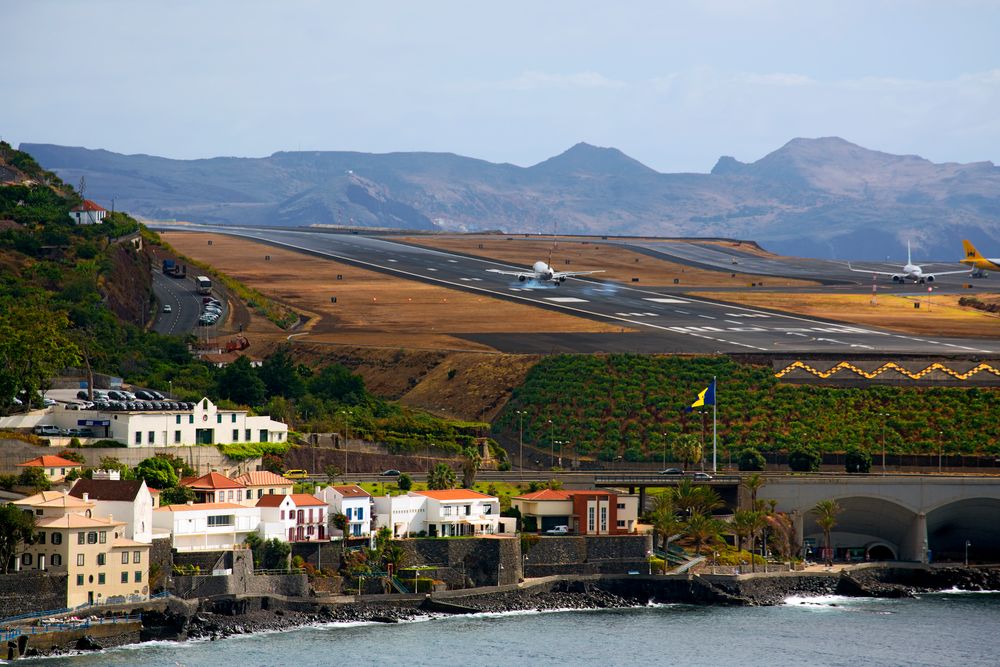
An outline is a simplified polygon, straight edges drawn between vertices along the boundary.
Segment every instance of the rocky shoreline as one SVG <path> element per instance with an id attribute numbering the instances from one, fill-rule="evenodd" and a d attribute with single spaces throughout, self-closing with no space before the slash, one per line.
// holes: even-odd
<path id="1" fill-rule="evenodd" d="M 503 613 L 531 611 L 605 609 L 640 607 L 651 602 L 753 606 L 782 604 L 790 595 L 811 596 L 834 594 L 862 597 L 909 597 L 942 590 L 1000 590 L 1000 568 L 916 568 L 887 566 L 834 573 L 793 573 L 743 578 L 707 577 L 666 578 L 662 577 L 609 577 L 598 579 L 554 581 L 548 586 L 484 593 L 469 591 L 469 595 L 406 600 L 328 604 L 309 599 L 291 601 L 234 599 L 195 602 L 171 599 L 165 611 L 145 611 L 141 636 L 106 637 L 89 644 L 69 645 L 40 655 L 63 654 L 68 651 L 97 650 L 130 643 L 158 640 L 217 640 L 232 636 L 281 631 L 309 625 L 337 623 L 393 623 L 450 614 Z"/>

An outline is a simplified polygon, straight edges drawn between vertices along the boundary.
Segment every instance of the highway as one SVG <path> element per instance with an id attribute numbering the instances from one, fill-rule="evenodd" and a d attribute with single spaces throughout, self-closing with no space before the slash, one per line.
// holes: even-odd
<path id="1" fill-rule="evenodd" d="M 153 290 L 159 305 L 153 328 L 157 333 L 168 335 L 185 335 L 195 330 L 200 316 L 203 296 L 197 293 L 197 288 L 192 278 L 173 278 L 165 276 L 158 270 L 153 269 Z M 228 312 L 228 304 L 226 299 L 221 299 L 223 306 L 223 312 L 217 324 L 207 328 L 210 336 L 219 324 L 225 322 Z M 163 305 L 171 305 L 171 313 L 163 313 Z"/>
<path id="2" fill-rule="evenodd" d="M 855 326 L 756 308 L 736 306 L 685 296 L 667 287 L 641 287 L 588 279 L 570 279 L 560 287 L 540 286 L 533 288 L 512 278 L 486 272 L 488 268 L 525 269 L 504 263 L 428 249 L 362 235 L 276 228 L 252 228 L 157 224 L 156 228 L 236 235 L 394 275 L 614 323 L 638 333 L 570 334 L 525 332 L 517 335 L 481 334 L 464 336 L 506 352 L 522 353 L 559 352 L 609 352 L 718 353 L 726 352 L 795 353 L 855 353 L 946 355 L 990 355 L 1000 353 L 1000 341 L 911 335 L 870 327 Z M 350 286 L 330 285 L 331 295 Z"/>

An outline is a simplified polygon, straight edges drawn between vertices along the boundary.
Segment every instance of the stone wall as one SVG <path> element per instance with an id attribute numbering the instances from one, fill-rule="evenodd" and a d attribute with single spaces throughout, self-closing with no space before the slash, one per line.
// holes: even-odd
<path id="1" fill-rule="evenodd" d="M 569 574 L 612 574 L 632 571 L 647 572 L 647 554 L 652 548 L 651 535 L 623 535 L 619 536 L 586 536 L 544 537 L 528 549 L 524 563 L 526 577 L 536 577 Z"/>
<path id="2" fill-rule="evenodd" d="M 258 575 L 254 573 L 252 553 L 249 549 L 233 551 L 231 561 L 232 574 L 227 576 L 198 575 L 188 576 L 174 576 L 172 591 L 181 598 L 208 597 L 223 595 L 268 595 L 305 596 L 309 594 L 308 580 L 305 574 Z"/>
<path id="3" fill-rule="evenodd" d="M 150 592 L 156 593 L 161 591 L 172 574 L 173 558 L 173 552 L 171 544 L 171 538 L 164 538 L 154 539 L 151 544 L 150 553 L 150 564 L 158 566 L 161 575 L 154 587 Z M 150 577 L 152 581 L 152 574 Z"/>
<path id="4" fill-rule="evenodd" d="M 220 550 L 218 551 L 211 551 L 183 552 L 173 551 L 172 556 L 173 564 L 180 566 L 198 566 L 203 574 L 210 574 L 216 563 L 228 553 L 228 551 Z"/>
<path id="5" fill-rule="evenodd" d="M 450 588 L 476 586 L 496 586 L 499 578 L 500 584 L 515 584 L 522 578 L 520 543 L 519 539 L 490 537 L 486 538 L 419 538 L 400 541 L 406 552 L 405 565 L 431 565 L 443 568 L 434 576 L 447 582 Z"/>
<path id="6" fill-rule="evenodd" d="M 68 575 L 36 570 L 27 570 L 19 572 L 0 575 L 0 619 L 32 612 L 62 609 L 67 606 L 67 587 Z"/>
<path id="7" fill-rule="evenodd" d="M 340 540 L 333 542 L 291 543 L 291 557 L 299 556 L 308 564 L 318 569 L 331 568 L 335 570 L 339 569 L 343 546 Z"/>

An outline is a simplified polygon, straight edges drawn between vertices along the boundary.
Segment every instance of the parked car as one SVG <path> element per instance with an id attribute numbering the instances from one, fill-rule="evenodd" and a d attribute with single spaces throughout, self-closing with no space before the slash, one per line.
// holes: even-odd
<path id="1" fill-rule="evenodd" d="M 396 469 L 389 469 L 380 473 L 381 476 L 397 477 L 401 475 L 400 471 Z"/>
<path id="2" fill-rule="evenodd" d="M 661 470 L 658 474 L 665 475 L 683 475 L 683 470 L 676 468 L 666 468 L 668 469 Z"/>
<path id="3" fill-rule="evenodd" d="M 172 306 L 169 304 L 165 304 L 164 303 L 162 312 L 168 314 L 172 312 Z"/>
<path id="4" fill-rule="evenodd" d="M 545 531 L 545 535 L 568 535 L 570 532 L 568 525 L 557 525 L 552 528 Z"/>
<path id="5" fill-rule="evenodd" d="M 47 397 L 43 397 L 42 400 L 43 406 L 48 407 L 54 406 L 58 403 L 55 400 Z"/>
<path id="6" fill-rule="evenodd" d="M 111 399 L 117 401 L 123 401 L 127 399 L 124 394 L 116 390 L 109 390 L 106 395 Z"/>
<path id="7" fill-rule="evenodd" d="M 151 394 L 154 400 L 158 400 L 162 401 L 166 398 L 163 394 L 157 391 L 153 390 L 147 390 L 147 393 Z"/>
<path id="8" fill-rule="evenodd" d="M 64 435 L 71 437 L 76 437 L 80 438 L 89 437 L 94 437 L 94 432 L 89 428 L 83 428 L 73 427 L 65 430 Z"/>
<path id="9" fill-rule="evenodd" d="M 703 472 L 695 472 L 693 475 L 693 479 L 700 480 L 711 480 L 714 478 L 711 474 Z"/>
<path id="10" fill-rule="evenodd" d="M 154 400 L 154 396 L 150 392 L 143 390 L 137 390 L 135 393 L 136 397 L 142 400 Z"/>
<path id="11" fill-rule="evenodd" d="M 61 435 L 60 429 L 54 425 L 36 425 L 33 429 L 33 434 L 45 436 L 57 436 Z"/>
<path id="12" fill-rule="evenodd" d="M 76 398 L 83 400 L 88 400 L 89 396 L 87 390 L 81 390 L 76 393 Z"/>

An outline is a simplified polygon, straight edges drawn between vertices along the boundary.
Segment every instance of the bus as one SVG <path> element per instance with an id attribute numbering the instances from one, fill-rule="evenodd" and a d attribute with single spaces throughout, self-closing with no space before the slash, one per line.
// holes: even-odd
<path id="1" fill-rule="evenodd" d="M 301 469 L 292 469 L 287 471 L 282 475 L 287 479 L 307 479 L 309 475 L 308 471 Z"/>
<path id="2" fill-rule="evenodd" d="M 212 293 L 212 284 L 210 279 L 206 276 L 199 276 L 195 279 L 198 294 L 209 295 Z"/>

